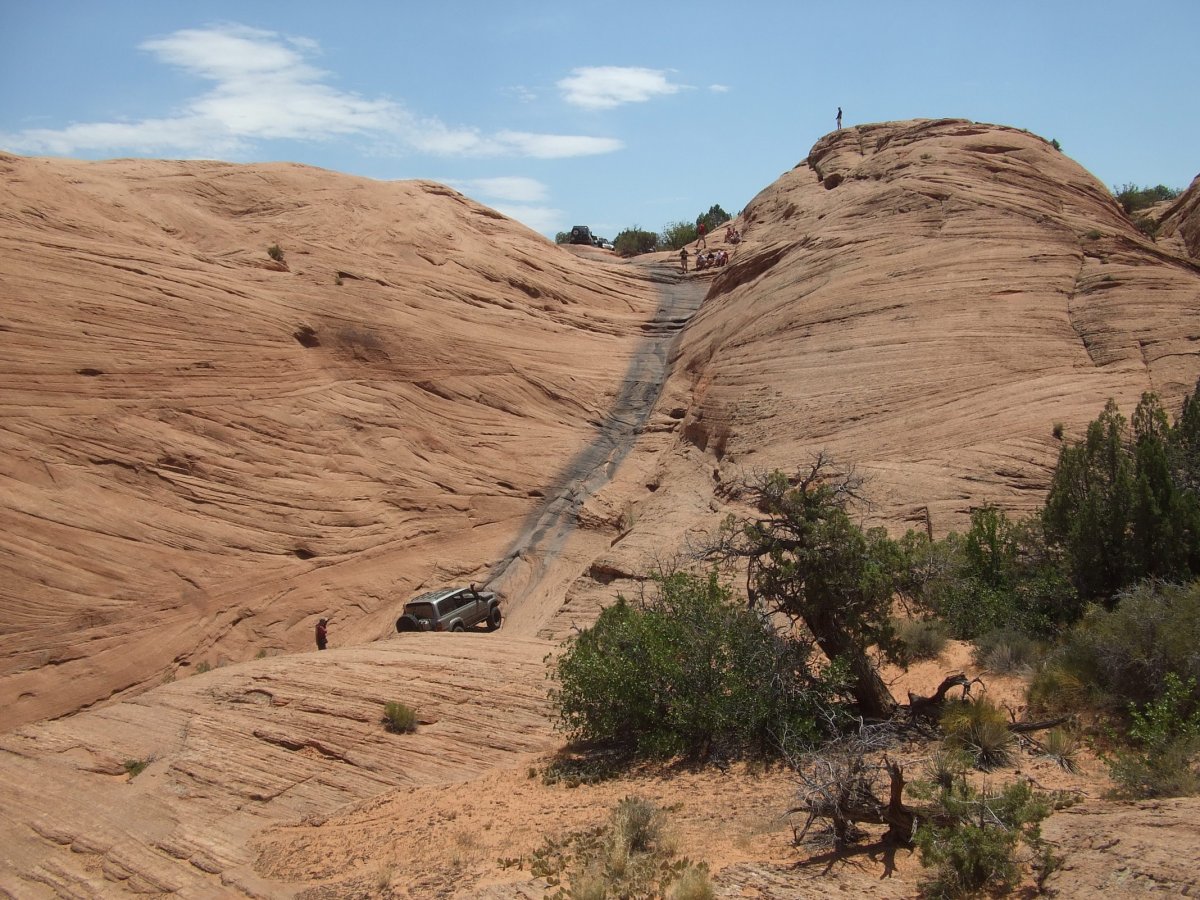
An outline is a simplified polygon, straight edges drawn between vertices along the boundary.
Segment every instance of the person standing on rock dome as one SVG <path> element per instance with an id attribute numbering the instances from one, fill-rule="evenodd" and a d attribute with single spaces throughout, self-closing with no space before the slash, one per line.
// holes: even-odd
<path id="1" fill-rule="evenodd" d="M 704 222 L 699 222 L 697 229 L 698 235 L 697 248 L 706 248 L 706 226 Z"/>
<path id="2" fill-rule="evenodd" d="M 687 269 L 689 254 L 685 246 L 680 251 L 681 272 L 686 275 Z"/>
<path id="3" fill-rule="evenodd" d="M 325 618 L 320 618 L 316 626 L 315 634 L 317 649 L 322 651 L 327 648 L 327 628 L 328 620 Z"/>
<path id="4" fill-rule="evenodd" d="M 843 115 L 842 108 L 839 106 L 837 109 L 836 120 L 837 130 L 842 130 L 842 123 Z"/>

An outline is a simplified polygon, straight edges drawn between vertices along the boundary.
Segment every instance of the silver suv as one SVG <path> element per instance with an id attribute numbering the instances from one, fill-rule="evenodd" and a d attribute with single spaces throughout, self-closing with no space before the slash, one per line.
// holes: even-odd
<path id="1" fill-rule="evenodd" d="M 402 615 L 396 621 L 397 632 L 418 631 L 463 631 L 484 622 L 487 631 L 494 631 L 500 627 L 502 618 L 498 600 L 493 592 L 479 589 L 473 584 L 468 587 L 448 588 L 421 594 L 405 605 Z"/>

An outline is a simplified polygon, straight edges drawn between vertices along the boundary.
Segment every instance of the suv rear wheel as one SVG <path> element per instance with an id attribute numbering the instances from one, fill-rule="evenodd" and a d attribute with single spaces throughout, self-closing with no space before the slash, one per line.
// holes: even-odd
<path id="1" fill-rule="evenodd" d="M 464 624 L 460 621 L 453 624 L 451 628 L 451 632 L 464 632 L 465 628 Z"/>
<path id="2" fill-rule="evenodd" d="M 486 622 L 486 630 L 491 631 L 498 630 L 502 623 L 502 615 L 499 607 L 493 607 L 489 612 Z"/>

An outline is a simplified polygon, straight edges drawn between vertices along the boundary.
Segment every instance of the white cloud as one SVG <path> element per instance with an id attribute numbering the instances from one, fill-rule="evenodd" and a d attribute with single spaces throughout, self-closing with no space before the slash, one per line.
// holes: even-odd
<path id="1" fill-rule="evenodd" d="M 590 109 L 609 109 L 626 103 L 645 102 L 655 97 L 674 94 L 681 90 L 682 86 L 671 83 L 668 79 L 666 70 L 619 66 L 575 68 L 570 75 L 556 83 L 568 103 Z"/>
<path id="2" fill-rule="evenodd" d="M 728 93 L 731 89 L 728 85 L 720 84 L 713 84 L 709 86 L 709 90 L 714 93 Z"/>
<path id="3" fill-rule="evenodd" d="M 570 157 L 599 154 L 617 151 L 623 148 L 624 144 L 618 139 L 581 136 L 542 134 L 508 131 L 503 131 L 495 135 L 499 146 L 519 155 L 545 159 Z"/>
<path id="4" fill-rule="evenodd" d="M 518 204 L 501 204 L 494 207 L 497 211 L 510 218 L 517 220 L 531 229 L 545 235 L 552 235 L 563 228 L 564 214 L 562 210 L 541 206 Z"/>
<path id="5" fill-rule="evenodd" d="M 502 176 L 454 182 L 454 186 L 459 187 L 466 193 L 482 197 L 519 203 L 534 203 L 546 200 L 549 194 L 546 185 L 535 179 L 517 176 Z"/>
<path id="6" fill-rule="evenodd" d="M 0 136 L 0 145 L 17 152 L 69 155 L 80 152 L 126 150 L 142 153 L 226 156 L 248 153 L 256 140 L 279 139 L 318 141 L 357 135 L 435 155 L 520 155 L 549 158 L 612 152 L 624 146 L 617 140 L 584 136 L 503 132 L 490 137 L 473 128 L 449 126 L 435 118 L 415 116 L 395 101 L 340 90 L 325 83 L 329 73 L 315 67 L 307 60 L 319 52 L 319 45 L 310 38 L 282 36 L 274 32 L 229 24 L 203 29 L 185 29 L 140 45 L 160 62 L 183 69 L 213 84 L 209 91 L 186 102 L 176 115 L 125 122 L 76 123 L 60 129 L 37 128 Z"/>

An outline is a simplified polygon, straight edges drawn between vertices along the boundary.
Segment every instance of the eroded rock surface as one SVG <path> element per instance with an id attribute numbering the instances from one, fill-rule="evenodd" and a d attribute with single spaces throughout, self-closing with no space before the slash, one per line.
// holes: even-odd
<path id="1" fill-rule="evenodd" d="M 619 593 L 636 594 L 646 573 L 702 539 L 737 499 L 732 485 L 746 472 L 795 467 L 823 448 L 869 475 L 874 517 L 890 527 L 956 528 L 983 501 L 1020 513 L 1039 504 L 1057 451 L 1053 423 L 1074 437 L 1112 395 L 1130 413 L 1142 390 L 1157 390 L 1171 408 L 1200 375 L 1200 278 L 1194 261 L 1140 235 L 1096 180 L 1033 134 L 954 119 L 864 126 L 834 133 L 746 208 L 729 268 L 678 280 L 669 253 L 622 265 L 597 252 L 572 255 L 437 184 L 369 182 L 302 167 L 120 161 L 98 165 L 0 156 L 7 191 L 0 209 L 0 325 L 6 348 L 0 416 L 0 612 L 6 641 L 0 663 L 1 883 L 22 896 L 147 893 L 279 895 L 282 881 L 372 885 L 385 859 L 343 841 L 338 852 L 362 877 L 254 865 L 266 829 L 295 826 L 298 852 L 321 854 L 321 822 L 368 819 L 417 786 L 469 785 L 482 769 L 509 774 L 557 742 L 547 715 L 542 657 Z M 505 585 L 508 621 L 497 635 L 396 636 L 391 629 L 399 604 L 423 587 L 492 577 Z M 815 872 L 798 887 L 776 860 L 741 859 L 719 884 L 769 897 L 818 895 L 828 887 Z M 425 723 L 415 735 L 388 735 L 378 722 L 385 701 L 412 702 Z M 333 613 L 331 652 L 309 652 L 314 621 Z M 429 890 L 453 892 L 453 879 L 434 871 Z M 909 891 L 912 880 L 879 884 L 880 896 Z M 124 764 L 144 759 L 150 766 L 130 781 Z"/>

